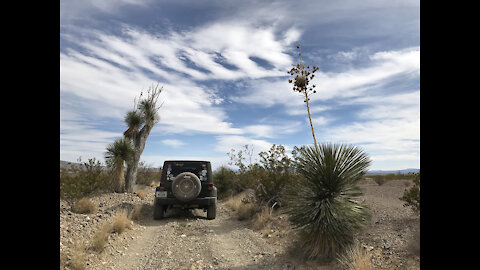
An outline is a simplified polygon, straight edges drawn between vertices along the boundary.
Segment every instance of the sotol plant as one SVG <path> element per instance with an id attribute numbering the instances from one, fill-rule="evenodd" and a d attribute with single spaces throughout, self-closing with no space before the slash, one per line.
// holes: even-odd
<path id="1" fill-rule="evenodd" d="M 317 147 L 304 147 L 299 149 L 298 166 L 298 172 L 303 175 L 303 180 L 292 186 L 286 194 L 288 202 L 287 211 L 293 224 L 300 229 L 301 243 L 308 258 L 323 257 L 331 260 L 334 255 L 343 250 L 353 242 L 355 231 L 362 227 L 363 223 L 369 216 L 366 206 L 360 204 L 355 198 L 362 194 L 356 184 L 366 172 L 371 162 L 367 154 L 356 146 L 337 144 L 322 144 Z"/>

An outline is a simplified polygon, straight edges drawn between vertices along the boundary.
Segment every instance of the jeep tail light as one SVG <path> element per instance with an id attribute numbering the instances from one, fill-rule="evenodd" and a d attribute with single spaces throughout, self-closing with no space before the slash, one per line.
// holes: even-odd
<path id="1" fill-rule="evenodd" d="M 208 186 L 208 190 L 211 190 L 209 191 L 213 190 L 213 185 L 214 187 L 213 183 L 209 183 Z"/>
<path id="2" fill-rule="evenodd" d="M 165 188 L 165 182 L 160 182 L 160 189 L 163 191 Z"/>

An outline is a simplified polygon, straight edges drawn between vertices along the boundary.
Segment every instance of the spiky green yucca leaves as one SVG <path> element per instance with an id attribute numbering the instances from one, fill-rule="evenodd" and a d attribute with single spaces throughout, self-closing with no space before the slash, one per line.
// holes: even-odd
<path id="1" fill-rule="evenodd" d="M 366 207 L 353 199 L 362 194 L 356 184 L 367 171 L 370 164 L 369 156 L 355 146 L 338 144 L 322 144 L 317 147 L 304 147 L 300 149 L 300 155 L 298 161 L 298 172 L 303 175 L 303 179 L 290 188 L 286 195 L 288 202 L 287 211 L 293 224 L 300 229 L 300 239 L 306 255 L 310 258 L 319 257 L 330 258 L 338 252 L 352 243 L 354 232 L 361 227 L 363 220 L 369 217 Z"/>
<path id="2" fill-rule="evenodd" d="M 130 140 L 121 138 L 116 140 L 111 144 L 108 145 L 106 149 L 105 156 L 106 160 L 111 162 L 114 168 L 113 177 L 113 187 L 116 192 L 124 192 L 124 184 L 125 180 L 124 171 L 124 162 L 130 162 L 133 156 L 133 147 Z"/>

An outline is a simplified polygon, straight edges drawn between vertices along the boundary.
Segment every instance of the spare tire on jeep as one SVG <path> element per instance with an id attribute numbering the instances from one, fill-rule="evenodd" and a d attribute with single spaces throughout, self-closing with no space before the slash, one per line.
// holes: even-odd
<path id="1" fill-rule="evenodd" d="M 177 199 L 181 201 L 186 202 L 195 199 L 199 194 L 202 188 L 200 180 L 194 173 L 188 172 L 184 172 L 175 177 L 172 184 L 172 192 Z"/>

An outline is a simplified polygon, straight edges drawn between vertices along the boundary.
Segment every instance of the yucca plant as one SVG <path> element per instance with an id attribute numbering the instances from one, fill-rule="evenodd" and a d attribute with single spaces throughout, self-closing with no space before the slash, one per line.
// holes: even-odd
<path id="1" fill-rule="evenodd" d="M 133 147 L 130 140 L 121 138 L 116 140 L 111 144 L 107 146 L 105 154 L 105 159 L 113 164 L 113 178 L 112 182 L 113 184 L 113 188 L 115 192 L 125 192 L 125 183 L 124 162 L 131 162 L 133 155 Z"/>
<path id="2" fill-rule="evenodd" d="M 138 167 L 141 155 L 145 147 L 146 141 L 154 125 L 159 122 L 160 118 L 158 111 L 163 104 L 157 105 L 158 98 L 164 87 L 159 88 L 158 85 L 152 86 L 147 90 L 147 97 L 142 97 L 142 92 L 138 102 L 134 100 L 134 107 L 132 111 L 128 111 L 124 120 L 128 127 L 126 131 L 123 133 L 125 138 L 131 141 L 134 149 L 132 158 L 130 162 L 127 162 L 127 170 L 125 178 L 125 183 L 126 191 L 133 194 L 133 188 L 136 182 Z"/>
<path id="3" fill-rule="evenodd" d="M 328 259 L 332 259 L 334 255 L 341 251 L 353 242 L 355 232 L 362 227 L 362 223 L 370 216 L 366 207 L 354 199 L 361 194 L 357 184 L 366 172 L 371 162 L 367 154 L 357 147 L 352 145 L 336 144 L 327 143 L 318 145 L 318 148 L 310 146 L 299 148 L 298 166 L 297 171 L 304 177 L 291 187 L 285 195 L 288 201 L 287 212 L 291 221 L 300 231 L 300 242 L 308 258 L 322 257 Z"/>

